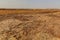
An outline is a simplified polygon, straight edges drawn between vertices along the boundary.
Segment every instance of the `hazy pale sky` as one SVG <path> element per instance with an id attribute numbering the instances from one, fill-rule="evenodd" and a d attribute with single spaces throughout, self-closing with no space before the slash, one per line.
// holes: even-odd
<path id="1" fill-rule="evenodd" d="M 60 8 L 60 0 L 0 0 L 0 8 Z"/>

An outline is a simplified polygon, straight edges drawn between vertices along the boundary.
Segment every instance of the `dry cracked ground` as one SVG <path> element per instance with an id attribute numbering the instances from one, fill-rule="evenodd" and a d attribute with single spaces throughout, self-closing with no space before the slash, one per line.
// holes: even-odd
<path id="1" fill-rule="evenodd" d="M 23 14 L 25 13 L 17 14 L 12 14 L 0 15 L 0 40 L 60 40 L 60 13 L 58 12 L 54 13 L 27 13 Z"/>

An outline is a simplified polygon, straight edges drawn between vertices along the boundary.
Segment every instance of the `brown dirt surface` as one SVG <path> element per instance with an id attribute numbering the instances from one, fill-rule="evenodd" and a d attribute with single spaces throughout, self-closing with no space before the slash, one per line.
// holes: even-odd
<path id="1" fill-rule="evenodd" d="M 2 12 L 0 11 L 0 13 L 2 13 L 0 14 L 0 40 L 60 40 L 60 12 L 57 11 L 55 10 L 53 10 L 52 11 L 50 10 L 50 11 L 42 11 L 42 10 L 24 10 L 22 11 L 22 10 L 19 10 L 19 12 L 16 12 L 16 10 L 11 11 L 11 10 L 7 10 L 7 13 L 5 9 L 4 10 L 1 9 L 2 10 Z M 3 14 L 2 16 L 1 14 Z M 14 11 L 14 12 L 13 12 Z M 42 12 L 41 11 L 42 11 Z M 16 12 L 16 13 L 15 12 Z"/>

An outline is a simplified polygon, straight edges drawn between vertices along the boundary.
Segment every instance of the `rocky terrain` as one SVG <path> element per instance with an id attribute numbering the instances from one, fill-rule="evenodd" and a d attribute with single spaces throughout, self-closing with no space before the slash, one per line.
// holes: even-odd
<path id="1" fill-rule="evenodd" d="M 33 12 L 35 13 L 31 12 L 32 13 L 29 12 L 25 12 L 27 13 L 13 14 L 8 14 L 0 15 L 0 40 L 60 40 L 60 12 L 47 13 L 43 13 L 37 12 L 38 13 Z"/>

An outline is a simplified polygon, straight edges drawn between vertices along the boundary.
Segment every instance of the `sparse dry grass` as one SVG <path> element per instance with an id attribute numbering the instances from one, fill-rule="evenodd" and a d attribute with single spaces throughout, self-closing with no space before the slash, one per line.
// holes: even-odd
<path id="1" fill-rule="evenodd" d="M 60 12 L 60 10 L 58 9 L 0 9 L 0 14 L 10 14 L 21 13 L 51 13 Z"/>
<path id="2" fill-rule="evenodd" d="M 41 10 L 43 9 L 39 10 L 35 9 L 29 9 L 31 10 L 23 9 L 25 10 L 19 9 L 20 10 L 16 9 L 17 10 L 13 9 L 14 10 L 11 9 L 7 10 L 9 9 L 4 9 L 2 10 L 1 8 L 0 13 L 0 40 L 60 40 L 60 11 L 58 10 L 52 10 L 54 9 L 48 10 L 47 9 Z M 4 15 L 5 13 L 7 15 Z M 3 15 L 1 15 L 2 13 Z"/>

